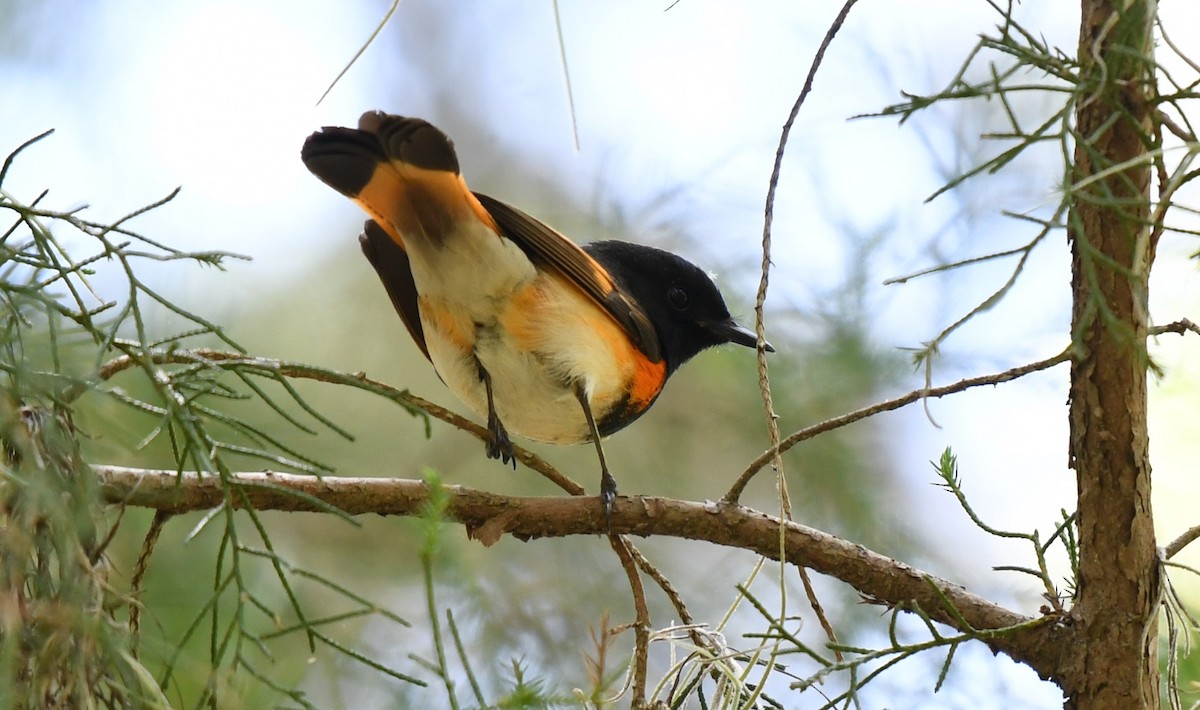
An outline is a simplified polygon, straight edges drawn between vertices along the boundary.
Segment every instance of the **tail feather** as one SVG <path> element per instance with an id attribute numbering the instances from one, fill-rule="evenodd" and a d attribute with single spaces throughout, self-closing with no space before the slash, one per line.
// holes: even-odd
<path id="1" fill-rule="evenodd" d="M 369 111 L 360 117 L 359 130 L 374 134 L 387 158 L 400 161 L 418 168 L 459 173 L 459 165 L 453 143 L 447 135 L 425 120 L 391 115 L 378 111 Z"/>
<path id="2" fill-rule="evenodd" d="M 301 159 L 309 170 L 317 177 L 331 187 L 347 197 L 355 198 L 369 182 L 378 164 L 386 160 L 376 135 L 357 130 L 339 127 L 327 127 L 313 134 L 305 141 L 301 153 Z"/>
<path id="3" fill-rule="evenodd" d="M 441 131 L 424 120 L 390 115 L 375 110 L 361 115 L 358 129 L 339 127 L 326 127 L 310 136 L 301 150 L 301 159 L 312 173 L 339 192 L 351 198 L 357 197 L 367 185 L 379 164 L 393 161 L 421 169 L 459 173 L 459 165 L 452 141 Z"/>
<path id="4" fill-rule="evenodd" d="M 424 120 L 391 115 L 373 110 L 362 115 L 357 128 L 326 127 L 310 136 L 302 147 L 301 158 L 310 171 L 325 183 L 357 203 L 403 248 L 408 248 L 404 240 L 413 237 L 432 243 L 441 242 L 465 216 L 470 215 L 494 228 L 494 221 L 463 182 L 453 144 L 447 135 Z"/>

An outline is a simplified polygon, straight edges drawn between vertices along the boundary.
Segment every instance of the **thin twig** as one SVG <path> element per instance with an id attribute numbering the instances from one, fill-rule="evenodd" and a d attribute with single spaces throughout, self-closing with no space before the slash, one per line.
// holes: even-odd
<path id="1" fill-rule="evenodd" d="M 1187 129 L 1179 125 L 1164 111 L 1158 110 L 1155 115 L 1157 123 L 1167 127 L 1169 131 L 1182 141 L 1187 142 L 1193 142 L 1197 139 Z"/>
<path id="2" fill-rule="evenodd" d="M 416 409 L 485 441 L 489 435 L 486 428 L 425 399 L 370 378 L 361 373 L 351 374 L 304 364 L 250 356 L 234 352 L 205 349 L 152 350 L 149 356 L 155 364 L 195 364 L 200 363 L 227 370 L 253 371 L 295 379 L 308 379 L 327 383 L 347 385 L 375 393 L 412 408 Z M 540 474 L 571 495 L 586 495 L 586 490 L 535 454 L 514 444 L 513 452 L 519 462 Z M 122 371 L 138 365 L 137 360 L 128 354 L 109 361 L 100 367 L 96 375 L 98 379 L 107 380 Z"/>
<path id="3" fill-rule="evenodd" d="M 776 473 L 782 518 L 790 519 L 792 514 L 781 455 L 778 417 L 774 409 L 766 358 L 764 308 L 769 285 L 774 204 L 789 136 L 798 114 L 811 90 L 825 54 L 857 0 L 847 0 L 828 29 L 812 60 L 801 91 L 791 109 L 782 129 L 768 185 L 764 215 L 760 284 L 756 293 L 755 324 L 757 339 L 757 362 L 758 382 L 768 427 L 771 450 L 776 452 L 772 458 Z M 809 575 L 803 565 L 798 565 L 797 569 L 806 595 L 823 629 L 832 643 L 837 644 L 836 634 L 817 597 Z"/>
<path id="4" fill-rule="evenodd" d="M 632 672 L 632 691 L 631 708 L 645 707 L 650 623 L 650 616 L 644 590 L 633 554 L 628 548 L 628 543 L 624 536 L 615 534 L 608 534 L 610 544 L 620 560 L 628 579 L 634 604 L 636 620 L 634 624 L 635 642 L 634 656 L 631 662 Z"/>
<path id="5" fill-rule="evenodd" d="M 567 98 L 575 150 L 579 152 L 581 147 L 578 127 L 578 123 L 570 72 L 568 66 L 561 14 L 558 0 L 553 0 L 553 10 L 561 65 Z"/>
<path id="6" fill-rule="evenodd" d="M 174 514 L 158 510 L 154 516 L 145 536 L 140 554 L 135 563 L 130 581 L 130 593 L 129 628 L 131 639 L 131 654 L 137 659 L 139 645 L 137 641 L 140 623 L 141 602 L 139 598 L 142 590 L 142 582 L 147 571 L 149 559 L 166 523 Z"/>
<path id="7" fill-rule="evenodd" d="M 1164 554 L 1167 559 L 1172 558 L 1189 544 L 1200 537 L 1200 525 L 1196 525 L 1188 530 L 1164 547 Z"/>
<path id="8" fill-rule="evenodd" d="M 924 399 L 939 398 L 982 385 L 994 385 L 1013 380 L 1031 373 L 1044 370 L 1069 360 L 1071 356 L 1070 349 L 1055 356 L 997 373 L 965 379 L 942 387 L 918 389 L 899 397 L 874 404 L 821 422 L 795 432 L 782 441 L 777 449 L 768 449 L 748 465 L 721 500 L 728 504 L 737 503 L 746 486 L 756 473 L 773 460 L 776 455 L 785 452 L 797 444 L 823 433 L 840 428 L 883 412 L 894 410 Z"/>
<path id="9" fill-rule="evenodd" d="M 1152 326 L 1147 330 L 1149 336 L 1160 335 L 1170 333 L 1183 335 L 1190 331 L 1200 336 L 1200 326 L 1194 323 L 1187 318 L 1183 318 L 1171 323 L 1159 326 Z"/>
<path id="10" fill-rule="evenodd" d="M 0 184 L 3 184 L 8 171 L 16 158 L 21 152 L 30 146 L 54 133 L 55 129 L 51 128 L 34 137 L 27 140 L 20 145 L 8 155 L 0 168 Z"/>
<path id="11" fill-rule="evenodd" d="M 695 622 L 679 592 L 668 578 L 634 545 L 627 539 L 631 554 L 641 570 L 657 583 L 660 588 L 671 602 L 679 616 L 680 623 L 686 625 L 693 625 Z"/>
<path id="12" fill-rule="evenodd" d="M 400 5 L 400 0 L 393 0 L 382 19 L 378 23 L 368 38 L 359 48 L 348 62 L 341 70 L 325 90 L 317 101 L 317 105 L 320 105 L 336 85 L 364 53 L 369 46 L 374 42 Z"/>

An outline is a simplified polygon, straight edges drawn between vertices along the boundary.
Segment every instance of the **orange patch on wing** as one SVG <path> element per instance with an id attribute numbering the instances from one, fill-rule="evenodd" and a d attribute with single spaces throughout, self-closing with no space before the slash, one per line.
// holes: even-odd
<path id="1" fill-rule="evenodd" d="M 616 285 L 611 275 L 592 257 L 581 249 L 582 254 L 586 259 L 595 280 L 608 295 L 617 289 Z"/>
<path id="2" fill-rule="evenodd" d="M 353 199 L 366 212 L 403 248 L 405 238 L 424 238 L 435 244 L 456 230 L 461 221 L 473 218 L 483 222 L 498 232 L 496 222 L 469 190 L 461 175 L 453 172 L 425 169 L 397 161 L 378 163 L 371 178 Z"/>
<path id="3" fill-rule="evenodd" d="M 658 349 L 656 337 L 648 319 L 639 309 L 635 310 L 626 295 L 620 292 L 610 274 L 586 252 L 582 252 L 587 259 L 594 281 L 604 293 L 605 302 L 598 301 L 589 292 L 588 297 L 601 308 L 605 315 L 622 333 L 625 339 L 634 338 L 630 342 L 634 349 L 634 357 L 648 362 L 661 369 L 665 376 L 665 363 Z M 629 320 L 624 323 L 617 317 L 616 312 L 624 313 Z M 657 389 L 647 402 L 647 406 L 657 394 Z M 653 343 L 644 342 L 646 338 L 655 338 Z"/>
<path id="4" fill-rule="evenodd" d="M 513 295 L 505 312 L 501 318 L 501 324 L 520 350 L 532 352 L 543 346 L 547 335 L 542 330 L 547 325 L 535 315 L 547 308 L 554 308 L 547 300 L 567 298 L 567 306 L 593 335 L 601 339 L 625 382 L 601 382 L 606 405 L 625 398 L 626 390 L 631 408 L 641 411 L 657 397 L 666 379 L 666 361 L 654 362 L 641 352 L 609 312 L 599 306 L 574 285 L 557 276 L 551 276 L 546 279 L 532 282 Z"/>

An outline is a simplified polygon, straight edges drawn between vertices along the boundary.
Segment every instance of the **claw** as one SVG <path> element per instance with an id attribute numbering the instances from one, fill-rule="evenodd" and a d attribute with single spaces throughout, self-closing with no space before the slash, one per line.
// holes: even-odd
<path id="1" fill-rule="evenodd" d="M 616 481 L 604 467 L 602 474 L 600 497 L 607 531 L 611 534 L 611 519 L 613 504 L 618 493 Z"/>
<path id="2" fill-rule="evenodd" d="M 488 421 L 488 438 L 485 443 L 487 456 L 492 459 L 500 459 L 505 466 L 511 462 L 513 469 L 516 470 L 516 460 L 512 443 L 506 430 L 496 413 L 492 410 L 489 414 Z"/>
<path id="3" fill-rule="evenodd" d="M 485 387 L 487 400 L 488 418 L 487 430 L 489 435 L 485 443 L 486 451 L 488 458 L 501 460 L 506 465 L 511 462 L 513 469 L 516 469 L 516 459 L 511 441 L 507 432 L 496 411 L 491 376 L 477 359 L 476 364 L 479 376 Z"/>

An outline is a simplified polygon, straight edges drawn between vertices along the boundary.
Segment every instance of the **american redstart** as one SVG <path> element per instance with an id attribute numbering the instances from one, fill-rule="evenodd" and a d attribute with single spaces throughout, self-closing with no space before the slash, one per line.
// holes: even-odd
<path id="1" fill-rule="evenodd" d="M 358 128 L 326 127 L 307 138 L 300 155 L 308 169 L 329 186 L 356 202 L 370 217 L 359 241 L 414 341 L 448 387 L 488 423 L 487 455 L 516 465 L 508 432 L 557 445 L 594 441 L 601 466 L 601 500 L 608 519 L 617 485 L 607 468 L 599 439 L 625 427 L 650 408 L 674 370 L 705 348 L 728 342 L 755 348 L 756 334 L 734 322 L 717 287 L 706 273 L 678 255 L 646 246 L 618 241 L 601 241 L 579 246 L 545 224 L 500 200 L 469 190 L 460 173 L 456 152 L 448 136 L 424 120 L 368 111 L 360 119 Z"/>

